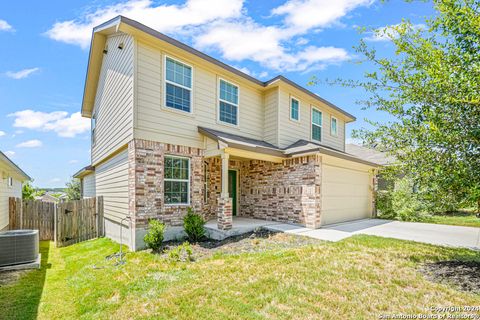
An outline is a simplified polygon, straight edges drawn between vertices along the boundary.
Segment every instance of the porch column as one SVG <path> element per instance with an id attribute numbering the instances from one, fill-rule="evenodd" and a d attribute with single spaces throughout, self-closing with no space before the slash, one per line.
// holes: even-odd
<path id="1" fill-rule="evenodd" d="M 232 228 L 232 200 L 229 196 L 228 187 L 228 177 L 229 157 L 228 153 L 223 152 L 221 155 L 222 162 L 221 177 L 221 194 L 217 201 L 217 223 L 218 229 L 223 230 L 227 230 Z"/>
<path id="2" fill-rule="evenodd" d="M 221 155 L 222 163 L 221 184 L 221 197 L 224 198 L 229 198 L 228 185 L 228 176 L 229 158 L 229 154 L 224 152 Z"/>

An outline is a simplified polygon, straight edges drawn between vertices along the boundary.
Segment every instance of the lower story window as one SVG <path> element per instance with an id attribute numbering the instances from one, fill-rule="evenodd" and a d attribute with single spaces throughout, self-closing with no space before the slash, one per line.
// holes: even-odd
<path id="1" fill-rule="evenodd" d="M 190 162 L 189 158 L 178 157 L 174 156 L 165 156 L 164 173 L 164 188 L 165 204 L 189 204 L 190 182 Z"/>

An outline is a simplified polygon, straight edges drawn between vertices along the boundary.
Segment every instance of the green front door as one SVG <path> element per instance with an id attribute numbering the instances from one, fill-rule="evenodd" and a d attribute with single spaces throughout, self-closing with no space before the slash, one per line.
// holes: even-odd
<path id="1" fill-rule="evenodd" d="M 237 216 L 237 171 L 233 170 L 229 170 L 228 173 L 228 190 L 230 198 L 232 198 L 232 212 L 233 216 Z"/>

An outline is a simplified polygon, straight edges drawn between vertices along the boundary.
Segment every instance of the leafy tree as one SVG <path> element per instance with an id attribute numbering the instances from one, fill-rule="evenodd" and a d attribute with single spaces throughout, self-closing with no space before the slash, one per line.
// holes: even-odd
<path id="1" fill-rule="evenodd" d="M 386 112 L 393 117 L 393 121 L 385 122 L 368 121 L 373 127 L 372 131 L 365 129 L 354 131 L 354 137 L 362 139 L 369 145 L 379 146 L 399 161 L 396 169 L 409 175 L 416 185 L 422 186 L 421 191 L 424 198 L 438 204 L 446 202 L 453 206 L 477 204 L 480 212 L 480 12 L 480 2 L 476 0 L 433 0 L 436 15 L 426 20 L 423 28 L 416 27 L 408 21 L 376 32 L 381 36 L 388 37 L 394 45 L 395 53 L 393 58 L 380 57 L 374 48 L 369 48 L 364 40 L 355 49 L 366 59 L 362 62 L 373 64 L 375 71 L 367 72 L 363 81 L 345 80 L 341 79 L 333 82 L 349 87 L 365 89 L 369 94 L 367 99 L 361 102 L 364 107 Z"/>
<path id="2" fill-rule="evenodd" d="M 31 182 L 27 182 L 23 184 L 22 189 L 22 198 L 28 200 L 32 200 L 34 199 L 36 194 L 36 190 L 34 189 L 30 183 Z"/>
<path id="3" fill-rule="evenodd" d="M 66 183 L 66 187 L 67 187 L 65 191 L 67 195 L 68 200 L 80 200 L 81 198 L 81 191 L 80 180 L 78 179 L 72 178 L 71 181 Z"/>

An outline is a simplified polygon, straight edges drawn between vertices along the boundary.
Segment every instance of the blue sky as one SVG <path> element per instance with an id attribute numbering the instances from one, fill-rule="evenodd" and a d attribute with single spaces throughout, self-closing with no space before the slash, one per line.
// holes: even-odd
<path id="1" fill-rule="evenodd" d="M 90 32 L 92 27 L 118 14 L 130 17 L 189 44 L 262 80 L 267 80 L 281 73 L 304 87 L 314 74 L 320 79 L 350 78 L 359 80 L 370 66 L 353 63 L 358 59 L 352 47 L 362 38 L 368 38 L 368 43 L 385 56 L 393 55 L 391 42 L 372 33 L 358 34 L 358 26 L 373 30 L 397 24 L 406 18 L 415 24 L 421 24 L 425 17 L 433 14 L 432 3 L 422 1 L 410 3 L 395 0 L 384 3 L 370 0 L 284 0 L 262 1 L 224 0 L 193 0 L 171 1 L 132 0 L 114 1 L 1 1 L 0 6 L 0 40 L 3 44 L 0 51 L 0 148 L 35 179 L 34 185 L 42 187 L 63 187 L 73 173 L 90 162 L 89 121 L 79 116 L 86 70 Z M 372 110 L 363 110 L 354 102 L 365 97 L 363 91 L 323 85 L 308 88 L 356 116 L 357 122 L 348 126 L 347 132 L 365 126 L 364 118 L 386 121 L 386 115 Z"/>

